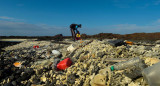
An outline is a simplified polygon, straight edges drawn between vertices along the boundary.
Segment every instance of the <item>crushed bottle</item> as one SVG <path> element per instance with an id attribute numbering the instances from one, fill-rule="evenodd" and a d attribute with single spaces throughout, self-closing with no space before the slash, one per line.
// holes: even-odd
<path id="1" fill-rule="evenodd" d="M 59 62 L 60 62 L 60 58 L 55 58 L 52 65 L 51 64 L 52 69 L 57 70 L 57 67 L 56 67 Z"/>
<path id="2" fill-rule="evenodd" d="M 137 57 L 130 59 L 130 60 L 117 63 L 112 66 L 111 67 L 112 72 L 114 70 L 121 70 L 135 66 L 135 67 L 139 67 L 142 71 L 144 69 L 146 65 L 144 63 L 139 57 Z"/>
<path id="3" fill-rule="evenodd" d="M 160 78 L 160 62 L 155 64 L 154 65 L 144 69 L 142 72 L 142 74 L 146 82 L 151 86 L 160 86 L 160 80 L 159 82 Z"/>

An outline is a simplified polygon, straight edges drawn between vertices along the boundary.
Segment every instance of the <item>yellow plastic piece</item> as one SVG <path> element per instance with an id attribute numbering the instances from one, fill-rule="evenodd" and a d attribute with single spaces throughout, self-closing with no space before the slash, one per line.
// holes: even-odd
<path id="1" fill-rule="evenodd" d="M 76 37 L 81 37 L 80 34 L 77 34 Z"/>

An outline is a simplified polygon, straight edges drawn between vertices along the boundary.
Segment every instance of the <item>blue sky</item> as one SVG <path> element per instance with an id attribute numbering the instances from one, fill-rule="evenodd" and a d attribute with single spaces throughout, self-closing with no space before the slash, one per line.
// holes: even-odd
<path id="1" fill-rule="evenodd" d="M 79 29 L 81 34 L 84 33 L 91 35 L 101 33 L 110 33 L 125 34 L 145 32 L 147 33 L 154 32 L 160 32 L 160 0 L 0 0 L 0 35 L 3 36 L 12 36 L 10 35 L 17 36 L 52 36 L 58 34 L 62 34 L 66 36 L 72 35 L 71 34 L 69 27 L 69 25 L 73 23 L 82 24 L 82 28 Z"/>

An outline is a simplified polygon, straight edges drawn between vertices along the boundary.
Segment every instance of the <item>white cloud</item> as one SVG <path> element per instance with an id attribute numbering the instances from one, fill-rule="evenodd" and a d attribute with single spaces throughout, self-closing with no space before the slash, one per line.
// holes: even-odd
<path id="1" fill-rule="evenodd" d="M 157 21 L 153 21 L 151 25 L 155 26 L 160 25 L 160 19 L 155 20 Z"/>
<path id="2" fill-rule="evenodd" d="M 23 19 L 19 19 L 11 17 L 5 16 L 0 16 L 0 20 L 4 20 L 11 21 L 22 21 L 20 22 L 24 21 L 22 22 L 26 21 Z"/>
<path id="3" fill-rule="evenodd" d="M 139 8 L 144 8 L 142 9 L 149 7 L 150 5 L 151 4 L 147 3 L 143 5 Z"/>
<path id="4" fill-rule="evenodd" d="M 66 36 L 72 35 L 71 34 L 70 30 L 68 26 L 60 27 L 52 25 L 40 24 L 30 24 L 22 22 L 15 22 L 0 20 L 0 36 L 8 36 L 12 35 L 17 36 L 15 35 L 22 36 L 53 36 L 57 34 L 62 34 Z M 148 33 L 153 32 L 160 32 L 160 19 L 159 19 L 155 21 L 157 23 L 154 23 L 146 25 L 140 25 L 142 26 L 135 24 L 122 24 L 110 25 L 102 27 L 97 27 L 93 28 L 85 26 L 80 29 L 79 30 L 81 34 L 84 33 L 91 35 L 101 33 L 111 33 L 124 34 L 137 33 L 144 32 Z"/>
<path id="5" fill-rule="evenodd" d="M 15 19 L 15 18 L 4 16 L 0 16 L 0 19 L 11 20 Z"/>
<path id="6" fill-rule="evenodd" d="M 157 22 L 160 23 L 160 19 L 158 19 Z"/>
<path id="7" fill-rule="evenodd" d="M 149 25 L 141 26 L 134 24 L 117 24 L 119 25 L 115 25 L 107 26 L 106 29 L 102 32 L 106 33 L 104 32 L 108 33 L 112 33 L 123 34 L 138 33 L 144 32 L 148 33 L 155 32 L 160 32 L 160 31 L 159 27 L 160 29 L 160 25 Z"/>
<path id="8" fill-rule="evenodd" d="M 160 0 L 156 0 L 154 4 L 155 5 L 159 5 L 160 4 Z"/>
<path id="9" fill-rule="evenodd" d="M 135 0 L 111 0 L 113 1 L 113 5 L 120 8 L 130 8 L 130 4 L 135 2 Z"/>
<path id="10" fill-rule="evenodd" d="M 66 27 L 61 27 L 47 26 L 48 25 L 43 26 L 39 25 L 31 24 L 20 22 L 16 22 L 4 21 L 0 21 L 0 35 L 3 36 L 15 35 L 20 36 L 53 36 L 57 34 L 70 35 L 70 30 L 65 28 Z"/>

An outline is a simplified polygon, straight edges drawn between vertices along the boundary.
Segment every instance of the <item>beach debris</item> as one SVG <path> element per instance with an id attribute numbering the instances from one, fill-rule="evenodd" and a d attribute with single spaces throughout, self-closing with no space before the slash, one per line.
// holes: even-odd
<path id="1" fill-rule="evenodd" d="M 143 69 L 145 64 L 144 64 L 140 58 L 138 57 L 134 57 L 136 58 L 133 58 L 127 61 L 123 61 L 115 64 L 112 66 L 111 67 L 112 72 L 114 70 L 121 70 L 135 66 Z"/>
<path id="2" fill-rule="evenodd" d="M 142 74 L 147 83 L 151 86 L 160 86 L 160 81 L 159 83 L 160 77 L 160 69 L 159 71 L 160 66 L 160 62 L 157 63 L 149 67 L 144 69 L 142 72 Z"/>
<path id="3" fill-rule="evenodd" d="M 121 40 L 119 39 L 117 40 L 109 40 L 108 43 L 113 46 L 117 47 L 118 46 L 126 45 L 127 44 L 123 41 L 125 40 Z"/>
<path id="4" fill-rule="evenodd" d="M 73 52 L 75 49 L 75 47 L 73 47 L 72 43 L 67 49 L 67 51 Z"/>
<path id="5" fill-rule="evenodd" d="M 16 62 L 13 64 L 16 68 L 17 67 L 21 68 L 22 67 L 22 63 L 20 62 Z"/>
<path id="6" fill-rule="evenodd" d="M 134 43 L 130 41 L 125 41 L 125 43 L 129 45 L 133 45 Z"/>
<path id="7" fill-rule="evenodd" d="M 57 50 L 52 50 L 52 53 L 55 55 L 60 55 L 61 53 Z"/>
<path id="8" fill-rule="evenodd" d="M 32 47 L 35 49 L 40 48 L 38 47 L 40 46 L 36 45 Z"/>
<path id="9" fill-rule="evenodd" d="M 72 62 L 70 59 L 71 58 L 67 58 L 61 61 L 57 64 L 57 70 L 64 70 L 69 67 L 71 66 Z"/>

